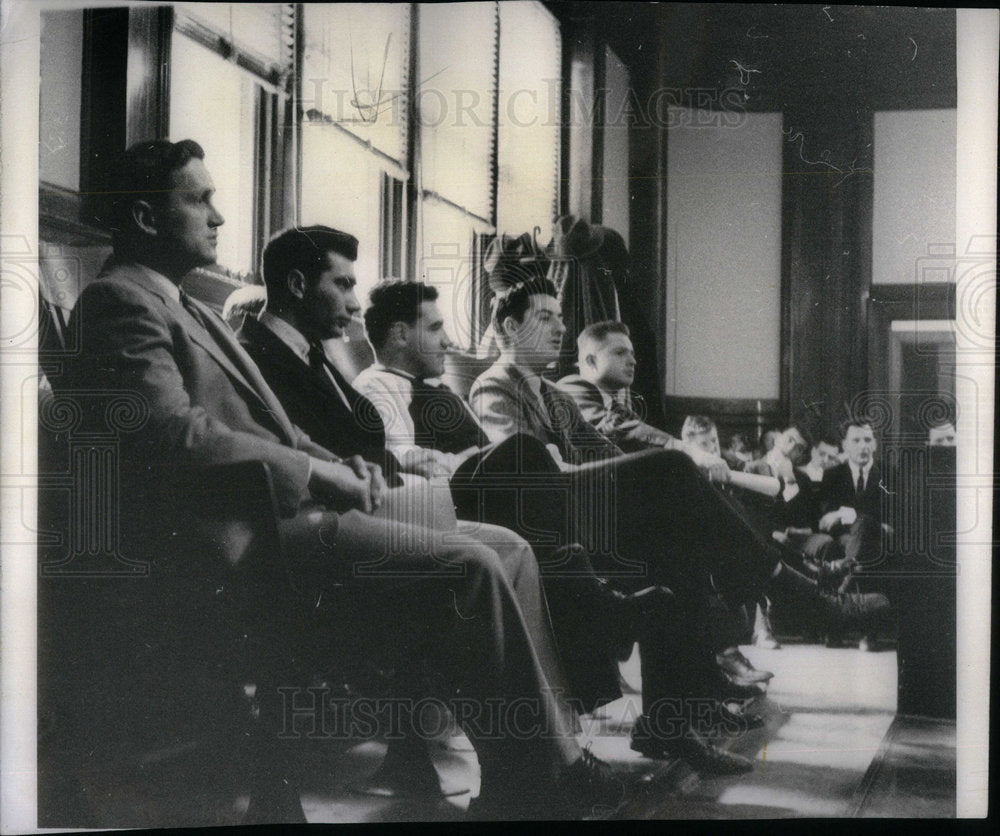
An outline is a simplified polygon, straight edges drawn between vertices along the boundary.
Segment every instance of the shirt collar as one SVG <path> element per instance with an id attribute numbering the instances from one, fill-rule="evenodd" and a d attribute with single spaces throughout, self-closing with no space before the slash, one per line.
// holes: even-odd
<path id="1" fill-rule="evenodd" d="M 309 343 L 305 336 L 285 320 L 264 309 L 259 316 L 259 322 L 266 327 L 302 360 L 307 363 L 310 349 Z"/>
<path id="2" fill-rule="evenodd" d="M 136 267 L 143 272 L 146 277 L 164 294 L 169 298 L 176 302 L 180 302 L 180 290 L 179 286 L 162 274 L 145 265 L 140 263 L 136 263 Z"/>
<path id="3" fill-rule="evenodd" d="M 859 468 L 859 466 L 852 462 L 848 461 L 852 476 L 852 481 L 856 484 L 859 475 L 859 471 L 863 471 L 865 484 L 867 485 L 869 474 L 874 462 L 870 461 L 864 468 Z"/>
<path id="4" fill-rule="evenodd" d="M 405 379 L 412 382 L 418 379 L 413 374 L 396 367 L 389 366 L 376 360 L 372 367 L 377 370 L 385 372 Z M 423 378 L 424 382 L 433 385 L 439 385 L 442 383 L 441 378 Z"/>

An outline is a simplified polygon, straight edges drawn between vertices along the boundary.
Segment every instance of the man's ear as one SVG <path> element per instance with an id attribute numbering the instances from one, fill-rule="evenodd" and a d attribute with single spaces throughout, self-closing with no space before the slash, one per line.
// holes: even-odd
<path id="1" fill-rule="evenodd" d="M 130 211 L 131 219 L 138 228 L 147 235 L 154 236 L 158 235 L 157 220 L 156 211 L 150 202 L 143 200 L 136 200 L 131 204 Z"/>
<path id="2" fill-rule="evenodd" d="M 507 316 L 499 323 L 501 330 L 506 337 L 511 338 L 515 336 L 520 323 L 512 316 Z"/>
<path id="3" fill-rule="evenodd" d="M 597 366 L 596 361 L 596 355 L 593 353 L 587 353 L 583 358 L 583 363 L 587 366 L 595 370 Z"/>
<path id="4" fill-rule="evenodd" d="M 405 322 L 397 321 L 390 326 L 389 333 L 390 339 L 398 345 L 402 345 L 408 343 L 409 331 L 409 327 Z"/>
<path id="5" fill-rule="evenodd" d="M 286 287 L 291 297 L 300 300 L 304 297 L 306 286 L 306 280 L 304 275 L 299 269 L 291 269 L 286 276 Z"/>

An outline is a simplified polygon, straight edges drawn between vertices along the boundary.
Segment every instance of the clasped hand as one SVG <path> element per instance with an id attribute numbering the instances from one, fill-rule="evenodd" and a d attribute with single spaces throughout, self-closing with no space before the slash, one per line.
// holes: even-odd
<path id="1" fill-rule="evenodd" d="M 381 507 L 385 498 L 387 486 L 380 466 L 363 460 L 360 456 L 355 455 L 340 462 L 330 462 L 314 459 L 309 485 L 310 493 L 317 499 L 340 511 L 355 509 L 370 513 Z"/>

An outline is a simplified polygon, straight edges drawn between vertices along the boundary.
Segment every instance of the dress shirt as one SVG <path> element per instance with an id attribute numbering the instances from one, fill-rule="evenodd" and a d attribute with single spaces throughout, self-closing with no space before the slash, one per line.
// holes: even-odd
<path id="1" fill-rule="evenodd" d="M 415 378 L 412 374 L 376 361 L 356 377 L 352 384 L 356 390 L 370 400 L 378 411 L 385 427 L 387 448 L 401 460 L 409 453 L 425 453 L 429 449 L 416 444 L 416 429 L 410 412 Z M 452 473 L 465 460 L 463 456 L 435 451 L 441 464 Z M 473 412 L 465 405 L 471 419 L 481 428 L 481 424 Z M 444 385 L 440 379 L 428 378 L 425 382 L 432 385 Z"/>
<path id="2" fill-rule="evenodd" d="M 310 365 L 309 359 L 310 345 L 305 336 L 285 320 L 265 310 L 258 317 L 260 323 L 266 327 L 303 361 L 306 365 Z M 343 404 L 351 411 L 351 404 L 333 374 L 324 366 L 324 370 L 327 378 L 333 386 Z"/>

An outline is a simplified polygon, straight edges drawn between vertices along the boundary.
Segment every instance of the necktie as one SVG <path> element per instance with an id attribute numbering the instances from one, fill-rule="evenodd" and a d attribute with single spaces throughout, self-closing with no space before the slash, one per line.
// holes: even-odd
<path id="1" fill-rule="evenodd" d="M 289 442 L 294 443 L 295 435 L 292 425 L 280 403 L 260 373 L 253 361 L 238 342 L 229 327 L 180 288 L 180 301 L 185 309 L 205 330 L 264 404 L 272 420 L 277 423 Z"/>
<path id="2" fill-rule="evenodd" d="M 859 471 L 858 478 L 856 486 L 856 497 L 860 498 L 863 493 L 864 489 L 864 475 L 863 471 Z"/>
<path id="3" fill-rule="evenodd" d="M 338 379 L 338 376 L 332 364 L 329 360 L 320 342 L 312 342 L 310 346 L 308 356 L 309 364 L 314 373 L 327 382 L 336 393 L 341 401 L 348 409 L 352 409 L 351 403 Z"/>
<path id="4" fill-rule="evenodd" d="M 461 397 L 444 384 L 433 385 L 421 379 L 413 379 L 412 384 L 412 398 L 410 404 L 410 414 L 413 421 L 416 443 L 422 446 L 428 446 L 446 453 L 458 453 L 470 448 L 488 446 L 489 440 Z"/>

